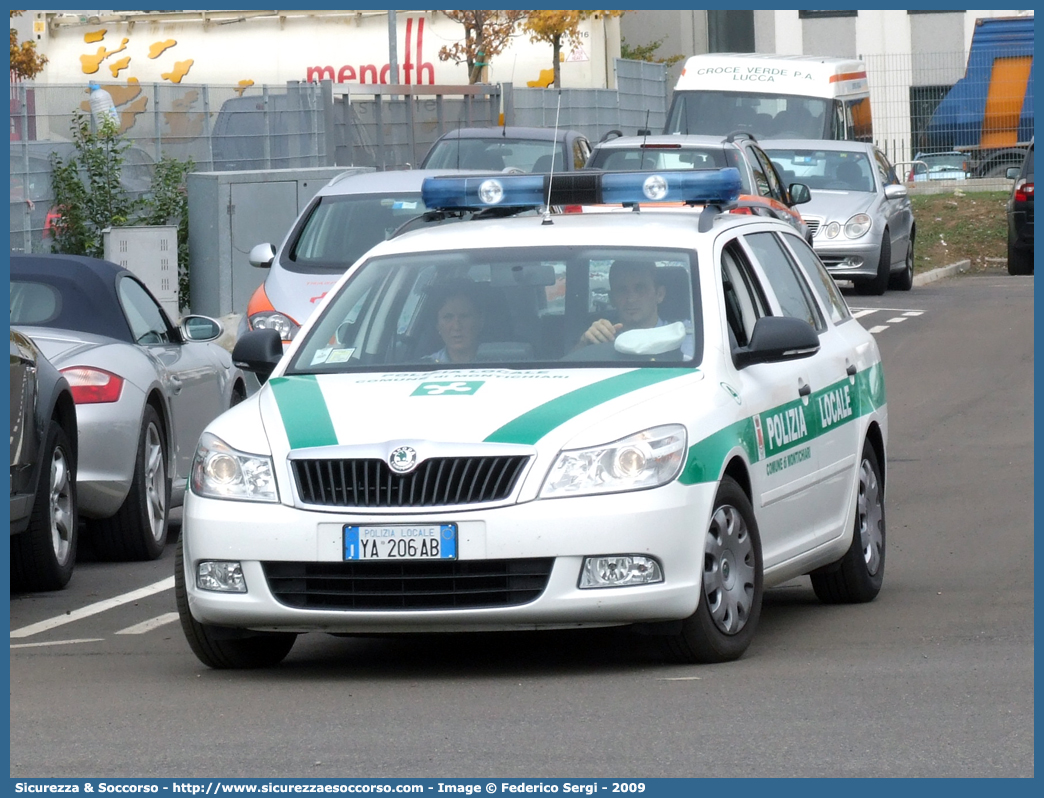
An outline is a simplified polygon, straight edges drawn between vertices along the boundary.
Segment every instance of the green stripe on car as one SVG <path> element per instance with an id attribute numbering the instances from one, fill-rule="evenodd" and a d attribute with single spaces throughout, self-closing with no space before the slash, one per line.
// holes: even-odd
<path id="1" fill-rule="evenodd" d="M 486 442 L 529 444 L 534 444 L 554 429 L 572 418 L 601 404 L 633 391 L 674 378 L 694 374 L 692 370 L 642 368 L 626 372 L 577 389 L 536 407 L 502 426 L 485 439 Z"/>
<path id="2" fill-rule="evenodd" d="M 314 374 L 290 377 L 273 377 L 268 382 L 275 397 L 291 449 L 336 445 L 338 442 L 325 400 Z"/>
<path id="3" fill-rule="evenodd" d="M 742 448 L 751 464 L 796 447 L 805 445 L 828 432 L 868 414 L 885 404 L 885 389 L 882 369 L 879 363 L 859 373 L 811 394 L 807 402 L 800 399 L 775 407 L 727 426 L 690 446 L 679 480 L 683 484 L 689 485 L 717 480 L 724 465 L 725 457 L 737 447 Z"/>

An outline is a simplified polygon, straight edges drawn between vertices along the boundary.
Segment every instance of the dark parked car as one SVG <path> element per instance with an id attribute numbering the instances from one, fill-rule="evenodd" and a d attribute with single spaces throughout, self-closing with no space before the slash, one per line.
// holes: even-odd
<path id="1" fill-rule="evenodd" d="M 1032 140 L 1021 167 L 1010 167 L 1007 172 L 1007 176 L 1015 181 L 1007 205 L 1008 249 L 1008 272 L 1013 275 L 1034 273 L 1033 258 L 1034 220 L 1033 216 L 1034 200 L 1034 148 Z"/>
<path id="2" fill-rule="evenodd" d="M 473 169 L 487 171 L 510 171 L 532 173 L 546 173 L 552 171 L 569 171 L 581 169 L 585 166 L 592 149 L 588 138 L 576 130 L 505 126 L 507 127 L 463 128 L 447 133 L 435 141 L 420 165 L 420 169 Z"/>
<path id="3" fill-rule="evenodd" d="M 63 588 L 70 579 L 76 559 L 78 521 L 76 495 L 77 437 L 75 405 L 68 381 L 43 355 L 31 338 L 16 331 L 10 330 L 10 375 L 11 463 L 10 480 L 11 588 L 22 590 L 51 590 Z"/>

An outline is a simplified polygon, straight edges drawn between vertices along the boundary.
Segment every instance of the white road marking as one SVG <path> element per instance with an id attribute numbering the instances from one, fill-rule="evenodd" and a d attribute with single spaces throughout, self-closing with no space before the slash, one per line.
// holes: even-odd
<path id="1" fill-rule="evenodd" d="M 861 309 L 852 311 L 852 317 L 857 319 L 870 314 L 874 313 L 877 309 L 869 308 L 871 309 Z"/>
<path id="2" fill-rule="evenodd" d="M 46 631 L 148 596 L 174 588 L 174 577 L 170 576 L 164 580 L 134 591 L 89 605 L 69 612 L 16 630 L 11 630 L 10 638 L 23 638 Z"/>
<path id="3" fill-rule="evenodd" d="M 124 634 L 142 634 L 158 627 L 172 622 L 178 620 L 179 616 L 177 612 L 170 612 L 145 621 L 118 631 L 114 634 L 126 635 Z"/>
<path id="4" fill-rule="evenodd" d="M 888 329 L 888 325 L 879 325 L 874 327 L 873 327 L 868 330 L 871 334 L 876 334 Z"/>
<path id="5" fill-rule="evenodd" d="M 680 681 L 701 680 L 703 677 L 695 676 L 688 676 L 684 677 L 661 677 L 657 680 L 668 681 Z"/>
<path id="6" fill-rule="evenodd" d="M 888 318 L 888 323 L 898 323 L 902 322 L 906 320 L 906 317 L 894 317 L 889 319 Z"/>
<path id="7" fill-rule="evenodd" d="M 902 313 L 909 314 L 911 313 L 920 314 L 927 312 L 923 309 L 896 308 L 880 307 L 867 308 L 863 307 L 850 307 L 854 317 L 858 311 L 858 313 L 866 314 L 878 311 L 883 311 L 895 313 Z"/>
<path id="8" fill-rule="evenodd" d="M 76 644 L 94 642 L 102 642 L 104 638 L 92 638 L 88 639 L 78 639 L 43 642 L 33 643 L 11 644 L 10 649 L 16 649 L 36 647 Z"/>
<path id="9" fill-rule="evenodd" d="M 909 317 L 914 317 L 922 315 L 925 311 L 905 311 L 903 315 Z"/>

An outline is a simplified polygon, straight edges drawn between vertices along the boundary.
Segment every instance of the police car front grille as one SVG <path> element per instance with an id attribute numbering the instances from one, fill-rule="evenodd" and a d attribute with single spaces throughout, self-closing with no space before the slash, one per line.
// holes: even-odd
<path id="1" fill-rule="evenodd" d="M 535 600 L 546 588 L 554 562 L 553 558 L 532 559 L 418 562 L 262 562 L 268 586 L 278 602 L 294 608 L 329 610 L 435 610 L 518 606 Z"/>
<path id="2" fill-rule="evenodd" d="M 431 458 L 420 463 L 413 472 L 398 475 L 381 459 L 304 459 L 291 461 L 301 502 L 319 506 L 376 508 L 395 507 L 428 507 L 485 503 L 503 500 L 510 496 L 529 457 L 523 455 Z"/>

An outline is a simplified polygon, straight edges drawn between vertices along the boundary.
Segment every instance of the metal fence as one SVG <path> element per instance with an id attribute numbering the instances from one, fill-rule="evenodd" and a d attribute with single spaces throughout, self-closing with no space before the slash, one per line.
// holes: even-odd
<path id="1" fill-rule="evenodd" d="M 199 172 L 348 165 L 374 166 L 380 169 L 415 167 L 438 136 L 457 127 L 507 124 L 578 129 L 595 142 L 611 129 L 632 135 L 641 129 L 663 130 L 670 93 L 664 65 L 619 59 L 615 63 L 617 90 L 515 88 L 511 84 L 452 87 L 289 83 L 285 86 L 106 85 L 119 112 L 121 129 L 130 144 L 123 179 L 130 192 L 147 192 L 153 163 L 163 157 L 194 161 Z M 894 162 L 909 162 L 919 153 L 964 147 L 974 162 L 983 152 L 1002 155 L 982 168 L 1002 187 L 1004 167 L 1019 160 L 1020 146 L 1032 133 L 1032 53 L 1022 49 L 1000 54 L 992 69 L 968 70 L 966 52 L 866 55 L 875 139 Z M 49 152 L 71 153 L 70 122 L 76 110 L 89 114 L 88 94 L 83 85 L 11 86 L 11 249 L 28 251 L 46 248 L 41 238 L 51 198 Z M 982 113 L 969 126 L 954 116 L 946 125 L 932 121 L 951 88 L 961 79 L 973 81 L 968 94 Z"/>
<path id="2" fill-rule="evenodd" d="M 875 142 L 895 161 L 911 161 L 919 154 L 959 150 L 966 153 L 970 171 L 979 176 L 1002 177 L 1006 166 L 1019 161 L 1021 152 L 1032 136 L 1033 116 L 1032 79 L 1032 49 L 1024 47 L 997 48 L 991 50 L 981 64 L 969 65 L 969 54 L 963 51 L 953 52 L 864 55 L 870 86 Z"/>
<path id="3" fill-rule="evenodd" d="M 662 130 L 667 100 L 666 69 L 661 65 L 618 59 L 616 67 L 619 90 L 513 88 L 511 84 L 464 86 L 398 86 L 292 82 L 284 86 L 233 86 L 156 84 L 106 85 L 119 114 L 121 131 L 129 144 L 122 179 L 130 194 L 147 192 L 154 164 L 163 157 L 194 161 L 196 171 L 228 171 L 344 165 L 373 166 L 384 169 L 416 167 L 436 138 L 458 127 L 509 124 L 546 127 L 555 125 L 578 129 L 595 142 L 611 128 L 632 133 L 644 126 Z M 89 97 L 84 85 L 11 85 L 11 250 L 46 251 L 43 234 L 52 201 L 49 155 L 53 150 L 66 159 L 73 151 L 70 125 L 77 110 L 90 116 Z"/>

